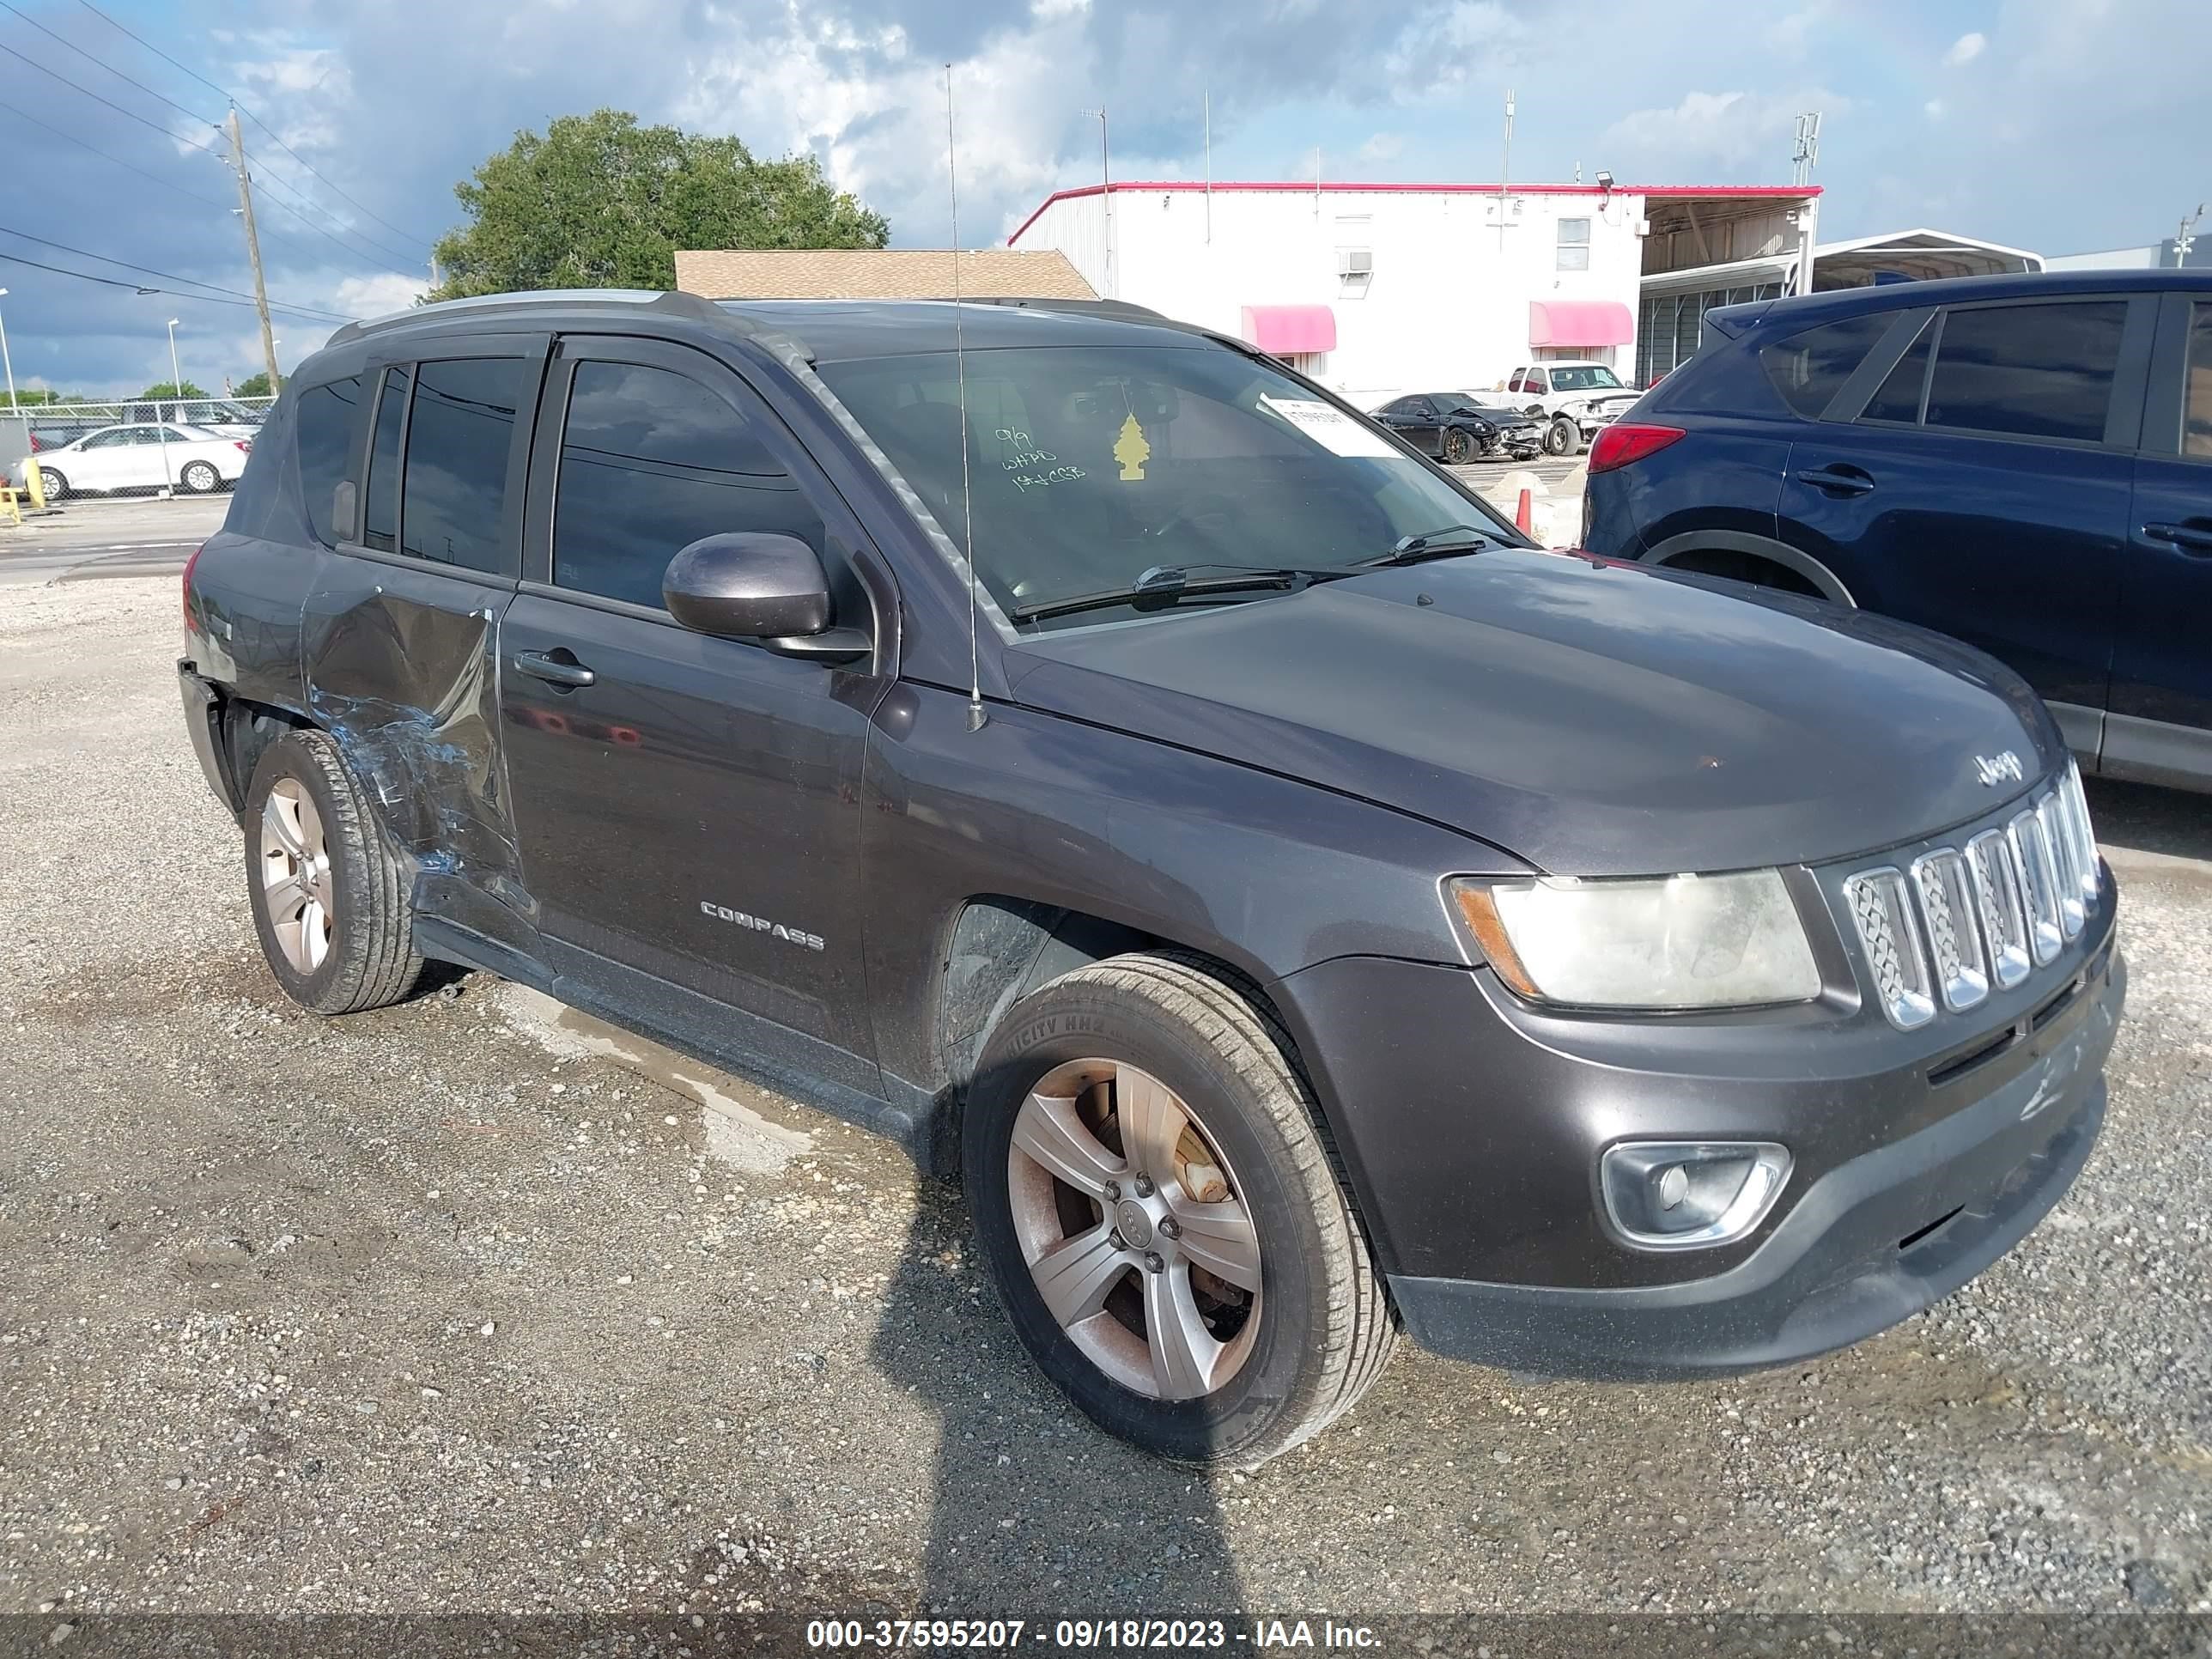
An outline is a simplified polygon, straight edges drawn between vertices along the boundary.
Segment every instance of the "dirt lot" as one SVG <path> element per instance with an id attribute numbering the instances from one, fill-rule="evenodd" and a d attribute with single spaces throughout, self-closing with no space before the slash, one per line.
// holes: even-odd
<path id="1" fill-rule="evenodd" d="M 235 831 L 206 793 L 178 720 L 173 579 L 0 589 L 0 1613 L 60 1610 L 850 1609 L 864 1599 L 971 1612 L 1076 1605 L 1099 1613 L 1203 1609 L 2212 1609 L 2212 816 L 2204 799 L 2106 787 L 2092 797 L 2125 898 L 2133 984 L 2105 1139 L 2076 1192 L 2020 1252 L 1945 1305 L 1851 1353 L 1737 1382 L 1659 1389 L 1546 1384 L 1402 1354 L 1363 1408 L 1316 1443 L 1255 1475 L 1203 1481 L 1127 1452 L 1071 1413 L 1026 1366 L 975 1269 L 959 1208 L 885 1147 L 732 1079 L 684 1066 L 481 975 L 386 1012 L 328 1024 L 282 1000 L 251 943 Z"/>

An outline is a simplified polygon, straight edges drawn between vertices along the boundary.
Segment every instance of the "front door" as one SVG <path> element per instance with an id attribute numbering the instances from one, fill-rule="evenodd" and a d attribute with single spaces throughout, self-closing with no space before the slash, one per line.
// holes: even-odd
<path id="1" fill-rule="evenodd" d="M 675 623 L 662 604 L 661 577 L 676 552 L 703 536 L 749 530 L 791 533 L 816 548 L 830 575 L 836 625 L 871 627 L 872 612 L 849 566 L 858 526 L 764 403 L 728 368 L 706 355 L 668 343 L 603 335 L 564 339 L 548 378 L 534 464 L 528 579 L 500 626 L 502 722 L 526 879 L 560 970 L 636 1004 L 657 985 L 691 994 L 662 997 L 659 1024 L 683 1033 L 719 1006 L 750 1012 L 787 1035 L 769 1063 L 872 1092 L 879 1086 L 864 986 L 860 850 L 860 775 L 867 714 L 881 690 L 861 662 L 858 672 L 775 655 L 757 642 L 702 635 Z"/>
<path id="2" fill-rule="evenodd" d="M 2175 293 L 2164 296 L 2148 397 L 2142 452 L 2137 460 L 2101 769 L 2114 775 L 2203 787 L 2212 779 L 2212 302 Z"/>
<path id="3" fill-rule="evenodd" d="M 2124 296 L 1957 306 L 1933 313 L 1910 338 L 1897 331 L 1876 347 L 1891 362 L 1872 359 L 1792 445 L 1778 509 L 1778 534 L 1831 569 L 1859 605 L 1965 639 L 2015 669 L 2051 704 L 2075 748 L 2093 754 L 2110 670 L 2141 401 L 2141 374 L 2123 372 L 2135 337 L 2147 348 L 2150 316 Z"/>

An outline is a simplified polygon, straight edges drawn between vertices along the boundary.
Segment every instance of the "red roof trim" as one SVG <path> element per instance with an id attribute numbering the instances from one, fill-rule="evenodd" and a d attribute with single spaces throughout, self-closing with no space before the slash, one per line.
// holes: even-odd
<path id="1" fill-rule="evenodd" d="M 1614 185 L 1610 194 L 1660 199 L 1690 198 L 1819 198 L 1824 191 L 1820 185 Z M 1177 179 L 1160 181 L 1115 181 L 1109 188 L 1115 192 L 1188 191 L 1315 192 L 1314 181 L 1217 181 L 1209 185 L 1202 180 Z M 1323 193 L 1426 193 L 1498 195 L 1501 191 L 1496 183 L 1375 183 L 1323 182 L 1318 188 Z M 1010 247 L 1056 202 L 1102 194 L 1109 187 L 1100 184 L 1054 191 L 1006 240 Z M 1504 193 L 1513 195 L 1604 195 L 1606 190 L 1594 184 L 1533 183 L 1504 186 Z"/>

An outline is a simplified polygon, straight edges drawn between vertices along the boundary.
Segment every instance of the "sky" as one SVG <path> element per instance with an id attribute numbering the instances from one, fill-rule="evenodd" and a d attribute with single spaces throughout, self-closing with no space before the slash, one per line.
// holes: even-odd
<path id="1" fill-rule="evenodd" d="M 543 0 L 514 8 L 466 0 L 0 0 L 0 149 L 12 187 L 0 204 L 0 314 L 19 385 L 122 393 L 169 377 L 169 319 L 185 376 L 212 389 L 260 367 L 234 176 L 222 156 L 226 94 L 240 100 L 271 300 L 285 367 L 317 348 L 340 318 L 393 310 L 427 286 L 429 241 L 463 221 L 452 186 L 520 130 L 601 106 L 742 138 L 758 154 L 815 153 L 836 180 L 890 217 L 895 246 L 946 246 L 945 64 L 953 65 L 958 128 L 962 242 L 1000 241 L 1054 188 L 1097 181 L 1103 106 L 1115 179 L 1200 177 L 1210 98 L 1214 179 L 1310 178 L 1366 181 L 1498 179 L 1505 89 L 1518 99 L 1510 177 L 1534 182 L 1609 170 L 1624 183 L 1786 183 L 1796 113 L 1820 110 L 1824 239 L 1929 225 L 2053 254 L 2155 242 L 2212 191 L 2212 6 L 2203 0 Z M 114 287 L 36 269 L 40 264 L 107 276 Z"/>

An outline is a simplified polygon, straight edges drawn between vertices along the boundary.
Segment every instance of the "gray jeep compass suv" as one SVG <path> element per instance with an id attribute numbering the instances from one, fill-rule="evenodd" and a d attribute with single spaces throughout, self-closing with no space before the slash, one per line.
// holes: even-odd
<path id="1" fill-rule="evenodd" d="M 2019 678 L 1977 651 L 1873 615 L 1532 547 L 1454 479 L 1322 390 L 1237 343 L 1115 304 L 710 303 L 684 295 L 569 293 L 454 302 L 339 331 L 275 406 L 222 530 L 187 570 L 182 689 L 192 744 L 241 830 L 249 903 L 271 972 L 293 999 L 334 1015 L 404 998 L 429 958 L 488 969 L 799 1094 L 963 1177 L 983 1256 L 1035 1362 L 1099 1424 L 1171 1457 L 1255 1464 L 1316 1431 L 1373 1383 L 1399 1330 L 1440 1353 L 1532 1370 L 1630 1379 L 1695 1376 L 1790 1362 L 1866 1337 L 1952 1291 L 2008 1249 L 2061 1197 L 2092 1149 L 2123 984 L 2112 890 L 2058 729 Z"/>

